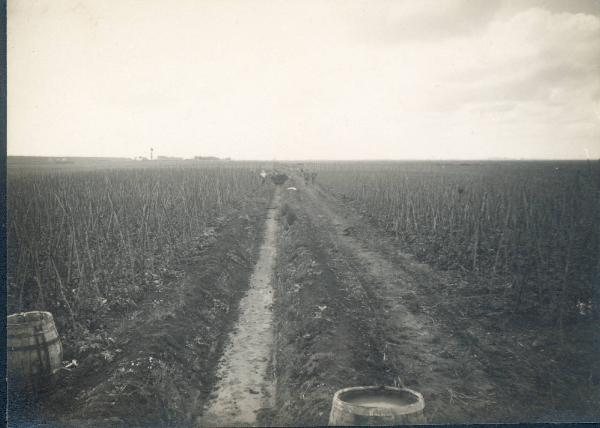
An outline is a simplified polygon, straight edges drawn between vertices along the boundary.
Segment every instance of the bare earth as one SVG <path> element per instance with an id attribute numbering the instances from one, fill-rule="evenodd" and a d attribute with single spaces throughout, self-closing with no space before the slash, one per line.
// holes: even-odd
<path id="1" fill-rule="evenodd" d="M 278 225 L 275 218 L 277 211 L 270 208 L 266 221 L 264 242 L 261 247 L 258 261 L 253 272 L 248 293 L 240 302 L 238 323 L 232 332 L 217 370 L 217 382 L 207 404 L 202 417 L 198 419 L 199 426 L 244 426 L 257 424 L 257 413 L 260 409 L 272 407 L 274 384 L 268 370 L 273 351 L 273 317 L 272 310 L 273 294 L 272 281 L 273 269 L 276 253 L 276 235 L 278 231 Z M 278 206 L 280 193 L 276 192 L 272 205 L 273 209 Z"/>
<path id="2" fill-rule="evenodd" d="M 199 239 L 197 247 L 182 261 L 181 278 L 156 289 L 134 313 L 108 319 L 99 343 L 103 354 L 92 353 L 38 403 L 39 422 L 57 426 L 244 426 L 327 425 L 333 393 L 340 388 L 362 385 L 404 385 L 424 394 L 426 419 L 431 423 L 462 423 L 533 421 L 592 421 L 600 419 L 600 361 L 596 358 L 599 341 L 596 325 L 573 325 L 560 340 L 554 326 L 544 326 L 505 314 L 496 294 L 463 294 L 467 279 L 457 273 L 437 271 L 402 251 L 402 242 L 370 225 L 365 217 L 315 184 L 306 185 L 298 175 L 276 190 L 272 201 L 252 201 L 218 220 Z"/>
<path id="3" fill-rule="evenodd" d="M 280 239 L 281 250 L 277 265 L 278 285 L 275 303 L 280 321 L 278 328 L 277 412 L 273 420 L 276 424 L 326 424 L 332 394 L 339 388 L 364 384 L 399 384 L 418 390 L 425 396 L 425 415 L 430 423 L 455 423 L 541 421 L 591 421 L 599 418 L 595 404 L 600 398 L 598 379 L 599 362 L 594 356 L 598 345 L 598 329 L 591 325 L 573 326 L 559 344 L 555 327 L 537 325 L 497 310 L 499 296 L 491 294 L 461 295 L 466 279 L 452 272 L 439 272 L 400 250 L 402 243 L 372 227 L 362 215 L 334 198 L 317 185 L 305 185 L 298 176 L 294 182 L 298 192 L 287 192 L 283 200 L 298 217 Z"/>
<path id="4" fill-rule="evenodd" d="M 341 252 L 375 304 L 382 305 L 376 310 L 380 327 L 384 335 L 384 358 L 399 370 L 398 376 L 403 377 L 398 367 L 406 366 L 417 376 L 420 392 L 428 398 L 428 410 L 434 410 L 438 415 L 445 414 L 458 420 L 470 419 L 469 415 L 480 414 L 485 407 L 493 402 L 494 386 L 486 376 L 476 356 L 458 342 L 456 338 L 440 331 L 439 322 L 423 310 L 412 311 L 408 308 L 414 301 L 422 282 L 439 283 L 444 280 L 427 266 L 417 262 L 401 252 L 393 263 L 372 247 L 373 243 L 351 236 L 353 228 L 360 221 L 339 215 L 330 207 L 331 203 L 321 191 L 308 187 L 306 191 L 307 212 L 322 231 L 326 231 L 333 246 Z M 450 397 L 456 393 L 457 399 L 453 406 L 445 406 L 434 398 L 445 393 Z M 458 361 L 470 370 L 460 377 L 452 367 Z M 458 400 L 461 389 L 469 390 L 470 400 Z M 419 271 L 419 277 L 415 277 L 414 271 Z M 403 383 L 409 380 L 399 379 Z"/>

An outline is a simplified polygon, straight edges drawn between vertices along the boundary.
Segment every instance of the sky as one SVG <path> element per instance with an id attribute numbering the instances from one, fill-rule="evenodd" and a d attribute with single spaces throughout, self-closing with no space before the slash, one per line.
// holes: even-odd
<path id="1" fill-rule="evenodd" d="M 489 158 L 600 159 L 600 1 L 596 0 L 408 0 L 176 0 L 8 0 L 8 155 L 149 157 L 151 147 L 156 155 L 190 157 L 201 155 L 250 159 L 474 159 Z"/>

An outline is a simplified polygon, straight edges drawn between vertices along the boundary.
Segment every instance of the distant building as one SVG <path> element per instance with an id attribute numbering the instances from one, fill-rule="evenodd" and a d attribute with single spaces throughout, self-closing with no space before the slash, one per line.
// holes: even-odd
<path id="1" fill-rule="evenodd" d="M 157 156 L 157 160 L 183 160 L 183 158 L 181 157 L 163 156 Z"/>
<path id="2" fill-rule="evenodd" d="M 64 157 L 62 158 L 52 158 L 52 159 L 54 163 L 63 164 L 70 164 L 74 163 L 74 161 L 68 158 Z"/>

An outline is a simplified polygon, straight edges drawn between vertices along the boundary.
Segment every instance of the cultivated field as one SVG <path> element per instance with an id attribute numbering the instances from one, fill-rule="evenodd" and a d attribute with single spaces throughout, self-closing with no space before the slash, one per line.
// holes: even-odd
<path id="1" fill-rule="evenodd" d="M 600 237 L 600 164 L 579 162 L 506 162 L 484 163 L 477 162 L 399 163 L 379 163 L 314 165 L 320 172 L 320 182 L 326 189 L 358 208 L 365 218 L 383 230 L 390 233 L 420 259 L 443 269 L 461 270 L 488 279 L 488 284 L 480 283 L 468 293 L 489 293 L 494 288 L 505 287 L 501 294 L 510 298 L 502 309 L 508 312 L 527 313 L 541 320 L 562 324 L 590 314 L 592 304 L 594 285 L 598 280 Z"/>
<path id="2" fill-rule="evenodd" d="M 79 334 L 85 334 L 100 322 L 107 311 L 126 311 L 135 307 L 135 301 L 149 289 L 177 274 L 171 270 L 174 261 L 192 248 L 199 236 L 206 232 L 208 224 L 220 219 L 244 201 L 266 195 L 266 189 L 259 187 L 259 177 L 251 167 L 225 167 L 210 164 L 200 168 L 122 169 L 112 170 L 10 174 L 8 178 L 8 220 L 7 224 L 9 267 L 8 283 L 9 313 L 34 308 L 44 308 L 56 314 L 62 331 L 74 332 L 83 329 Z"/>
<path id="3" fill-rule="evenodd" d="M 426 403 L 425 415 L 430 422 L 470 422 L 562 420 L 599 420 L 600 380 L 598 313 L 600 303 L 600 165 L 596 162 L 338 162 L 306 163 L 77 161 L 66 166 L 23 160 L 8 165 L 8 313 L 43 309 L 53 313 L 64 347 L 64 361 L 75 362 L 33 400 L 19 393 L 28 406 L 25 415 L 13 406 L 14 422 L 48 422 L 62 426 L 202 425 L 207 407 L 227 424 L 326 425 L 333 392 L 343 387 L 370 384 L 404 385 L 422 392 Z M 225 387 L 218 382 L 224 378 L 244 387 L 235 393 L 258 399 L 227 398 L 227 415 L 217 415 Z M 252 378 L 231 363 L 240 357 L 236 340 L 244 344 L 250 370 L 258 372 L 260 387 L 247 387 Z M 282 187 L 261 180 L 260 169 L 284 171 L 290 178 Z M 259 330 L 273 338 L 253 346 L 253 337 L 235 338 Z M 260 300 L 252 301 L 257 276 L 261 281 Z M 269 329 L 240 328 L 259 321 Z M 315 181 L 303 177 L 302 170 L 317 173 Z"/>

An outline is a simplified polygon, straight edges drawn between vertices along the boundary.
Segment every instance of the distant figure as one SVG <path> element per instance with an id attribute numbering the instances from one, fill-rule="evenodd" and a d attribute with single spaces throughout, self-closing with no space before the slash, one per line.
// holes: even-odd
<path id="1" fill-rule="evenodd" d="M 281 185 L 287 181 L 288 177 L 286 174 L 280 173 L 277 171 L 276 171 L 271 175 L 271 179 L 275 185 Z"/>
<path id="2" fill-rule="evenodd" d="M 316 172 L 312 172 L 311 175 L 311 183 L 314 184 L 316 176 L 317 176 L 317 173 Z"/>
<path id="3" fill-rule="evenodd" d="M 262 170 L 261 170 L 260 174 L 261 180 L 262 178 L 261 184 L 264 184 L 266 181 L 267 174 L 266 171 Z"/>

